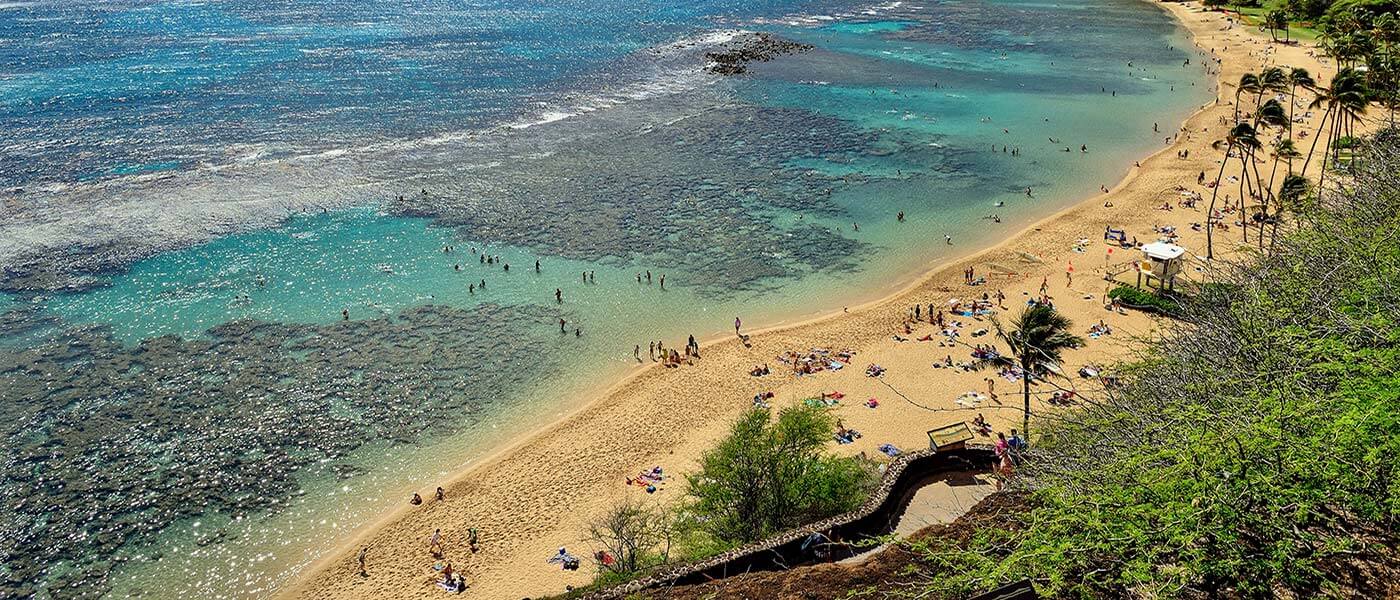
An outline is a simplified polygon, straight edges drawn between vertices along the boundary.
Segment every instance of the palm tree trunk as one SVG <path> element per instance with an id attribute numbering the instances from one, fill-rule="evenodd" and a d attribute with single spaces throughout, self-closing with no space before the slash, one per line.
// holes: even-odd
<path id="1" fill-rule="evenodd" d="M 1212 220 L 1215 212 L 1216 202 L 1225 165 L 1228 162 L 1230 153 L 1233 147 L 1233 142 L 1227 146 L 1227 150 L 1216 179 L 1215 184 L 1212 188 L 1212 198 L 1208 208 L 1207 223 L 1208 260 L 1213 258 L 1213 232 L 1214 226 Z"/>
<path id="2" fill-rule="evenodd" d="M 1278 224 L 1285 209 L 1280 198 L 1279 200 L 1270 237 L 1271 254 L 1273 245 L 1277 238 Z M 1270 176 L 1268 183 L 1269 195 L 1271 199 L 1277 198 L 1273 192 L 1275 178 L 1280 157 L 1277 153 L 1275 153 Z M 1263 230 L 1263 224 L 1261 224 L 1261 238 Z"/>
<path id="3" fill-rule="evenodd" d="M 1305 162 L 1299 175 L 1305 176 L 1310 162 L 1315 150 L 1316 145 L 1321 137 L 1328 124 L 1328 119 L 1334 107 L 1330 103 L 1324 114 L 1309 150 L 1308 154 L 1305 158 Z"/>
<path id="4" fill-rule="evenodd" d="M 1240 213 L 1242 225 L 1243 239 L 1244 244 L 1248 244 L 1248 238 L 1249 220 L 1247 215 L 1246 186 L 1249 180 L 1248 173 L 1248 166 L 1246 160 L 1247 152 L 1242 145 L 1242 151 L 1240 159 L 1241 165 L 1241 175 L 1238 189 L 1240 201 Z M 1252 193 L 1252 184 L 1249 191 Z"/>
<path id="5" fill-rule="evenodd" d="M 1294 110 L 1296 102 L 1296 83 L 1291 85 L 1289 97 L 1288 124 L 1288 139 L 1293 140 L 1293 124 Z"/>
<path id="6" fill-rule="evenodd" d="M 1320 202 L 1324 190 L 1323 184 L 1327 170 L 1327 165 L 1330 151 L 1333 145 L 1333 139 L 1336 135 L 1340 123 L 1341 110 L 1333 115 L 1334 122 L 1332 129 L 1332 133 L 1324 149 L 1318 183 L 1317 196 Z"/>
<path id="7" fill-rule="evenodd" d="M 1031 411 L 1030 404 L 1031 397 L 1030 388 L 1030 372 L 1029 368 L 1023 366 L 1023 427 L 1022 429 L 1024 438 L 1030 440 L 1029 426 L 1030 412 Z"/>

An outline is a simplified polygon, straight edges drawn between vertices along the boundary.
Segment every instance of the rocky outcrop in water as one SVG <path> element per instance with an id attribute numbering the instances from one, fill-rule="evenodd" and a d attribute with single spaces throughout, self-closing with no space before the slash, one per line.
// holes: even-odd
<path id="1" fill-rule="evenodd" d="M 780 56 L 793 54 L 811 50 L 813 46 L 781 38 L 768 33 L 758 33 L 737 38 L 718 51 L 706 53 L 709 64 L 705 67 L 708 72 L 721 75 L 739 75 L 747 72 L 747 64 L 754 62 L 766 62 Z"/>

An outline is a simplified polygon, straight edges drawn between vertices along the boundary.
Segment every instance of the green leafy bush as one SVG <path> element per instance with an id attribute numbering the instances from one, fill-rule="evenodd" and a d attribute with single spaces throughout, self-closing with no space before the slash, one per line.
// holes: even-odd
<path id="1" fill-rule="evenodd" d="M 783 409 L 774 420 L 769 409 L 755 408 L 744 414 L 733 426 L 729 435 L 702 458 L 700 471 L 688 477 L 689 511 L 699 528 L 721 541 L 753 541 L 803 523 L 855 509 L 863 502 L 878 480 L 871 465 L 860 459 L 830 455 L 826 450 L 835 428 L 835 419 L 824 408 L 801 405 Z"/>
<path id="2" fill-rule="evenodd" d="M 1127 285 L 1120 285 L 1109 292 L 1109 299 L 1120 301 L 1124 306 L 1168 314 L 1172 314 L 1178 311 L 1180 307 L 1178 302 L 1173 299 L 1152 292 Z"/>

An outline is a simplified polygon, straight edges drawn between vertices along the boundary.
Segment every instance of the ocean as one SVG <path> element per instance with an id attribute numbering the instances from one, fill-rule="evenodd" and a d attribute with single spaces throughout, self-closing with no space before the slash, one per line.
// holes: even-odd
<path id="1" fill-rule="evenodd" d="M 0 597 L 267 598 L 359 526 L 571 409 L 646 359 L 648 344 L 719 337 L 741 316 L 748 327 L 798 321 L 891 292 L 943 261 L 1000 239 L 1119 180 L 1136 159 L 1158 150 L 1186 116 L 1214 96 L 1198 55 L 1167 13 L 1141 0 L 709 1 L 675 4 L 602 0 L 530 1 L 0 1 L 0 430 L 6 451 L 0 469 Z M 758 32 L 810 46 L 728 75 L 715 72 L 707 55 L 753 42 Z"/>

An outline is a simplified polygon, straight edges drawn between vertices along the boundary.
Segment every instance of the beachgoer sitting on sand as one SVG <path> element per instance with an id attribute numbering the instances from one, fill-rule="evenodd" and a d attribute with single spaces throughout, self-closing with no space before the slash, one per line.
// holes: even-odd
<path id="1" fill-rule="evenodd" d="M 872 364 L 867 367 L 866 372 L 867 377 L 877 377 L 881 375 L 885 372 L 884 368 L 876 364 Z"/>
<path id="2" fill-rule="evenodd" d="M 989 435 L 993 429 L 980 412 L 976 416 L 973 420 L 972 425 L 974 432 L 984 435 Z"/>
<path id="3" fill-rule="evenodd" d="M 568 553 L 565 547 L 559 547 L 557 554 L 546 560 L 546 562 L 552 564 L 559 564 L 563 570 L 577 571 L 579 567 L 580 563 L 578 558 Z"/>
<path id="4" fill-rule="evenodd" d="M 418 493 L 414 493 L 411 498 L 410 503 L 412 505 L 420 505 L 424 502 L 421 497 Z"/>
<path id="5" fill-rule="evenodd" d="M 834 435 L 834 437 L 839 444 L 849 444 L 862 437 L 861 433 L 854 429 L 849 429 L 839 425 Z"/>

